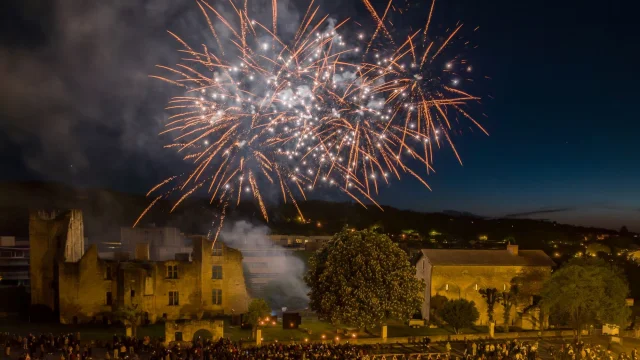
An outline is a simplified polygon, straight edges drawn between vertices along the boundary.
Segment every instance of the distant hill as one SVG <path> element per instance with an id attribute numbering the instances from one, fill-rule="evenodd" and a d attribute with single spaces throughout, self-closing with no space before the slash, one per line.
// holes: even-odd
<path id="1" fill-rule="evenodd" d="M 439 213 L 425 213 L 383 206 L 384 212 L 374 206 L 365 208 L 355 203 L 340 203 L 312 200 L 299 203 L 305 219 L 301 220 L 293 204 L 276 204 L 270 207 L 270 221 L 268 225 L 274 233 L 333 234 L 345 226 L 360 228 L 375 226 L 390 234 L 397 234 L 406 230 L 412 230 L 428 238 L 431 232 L 445 235 L 448 240 L 462 239 L 467 240 L 477 239 L 483 234 L 490 240 L 500 240 L 511 237 L 524 247 L 540 247 L 541 242 L 552 240 L 567 241 L 577 241 L 588 233 L 603 233 L 616 234 L 612 230 L 561 225 L 546 221 L 514 218 L 506 219 L 489 219 L 468 213 L 449 210 Z M 101 189 L 76 189 L 60 184 L 33 182 L 0 183 L 0 235 L 28 236 L 28 209 L 78 208 L 83 210 L 85 222 L 85 232 L 90 242 L 118 239 L 120 226 L 131 226 L 144 209 L 148 206 L 150 200 L 144 196 Z M 159 202 L 145 218 L 143 224 L 153 223 L 159 226 L 175 226 L 188 233 L 207 233 L 213 217 L 219 210 L 203 198 L 194 197 L 189 199 L 173 213 L 169 213 L 170 201 Z M 238 219 L 248 220 L 257 223 L 264 223 L 259 211 L 253 203 L 242 203 L 226 216 L 229 224 Z"/>
<path id="2" fill-rule="evenodd" d="M 28 215 L 30 209 L 59 209 L 78 208 L 82 210 L 85 224 L 85 234 L 90 240 L 119 238 L 119 227 L 124 226 L 131 226 L 151 201 L 143 195 L 131 194 L 101 189 L 75 189 L 65 185 L 51 183 L 29 182 L 0 183 L 0 234 L 22 237 L 28 237 Z M 154 223 L 160 226 L 175 226 L 191 233 L 202 233 L 206 231 L 203 224 L 207 223 L 206 218 L 210 221 L 213 208 L 206 202 L 198 199 L 194 202 L 188 202 L 173 214 L 169 213 L 170 205 L 168 201 L 158 203 L 144 220 L 145 224 Z"/>

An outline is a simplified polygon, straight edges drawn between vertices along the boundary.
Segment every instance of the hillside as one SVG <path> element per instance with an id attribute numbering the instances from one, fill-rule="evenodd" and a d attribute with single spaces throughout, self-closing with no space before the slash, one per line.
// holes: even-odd
<path id="1" fill-rule="evenodd" d="M 339 203 L 312 200 L 299 203 L 305 219 L 301 220 L 293 204 L 277 204 L 270 207 L 270 227 L 274 233 L 333 234 L 345 226 L 360 228 L 377 226 L 384 232 L 398 236 L 403 233 L 414 237 L 443 239 L 453 242 L 476 240 L 483 234 L 489 240 L 500 240 L 514 237 L 521 246 L 540 248 L 549 241 L 575 242 L 583 239 L 586 234 L 616 234 L 612 230 L 571 226 L 538 220 L 516 219 L 487 219 L 472 214 L 452 211 L 437 213 L 423 213 L 384 206 L 383 211 L 374 206 L 366 208 L 354 203 Z M 130 226 L 150 202 L 143 195 L 131 194 L 100 189 L 75 189 L 59 184 L 31 182 L 9 183 L 0 183 L 0 235 L 28 236 L 28 209 L 78 208 L 83 210 L 85 222 L 85 231 L 90 242 L 108 240 L 119 236 L 119 226 Z M 144 219 L 145 224 L 153 223 L 159 226 L 175 226 L 188 233 L 206 233 L 217 210 L 204 199 L 195 197 L 188 200 L 173 213 L 169 213 L 170 203 L 166 201 L 158 203 Z M 258 211 L 252 203 L 242 203 L 227 216 L 229 224 L 238 218 L 258 223 L 263 223 Z"/>

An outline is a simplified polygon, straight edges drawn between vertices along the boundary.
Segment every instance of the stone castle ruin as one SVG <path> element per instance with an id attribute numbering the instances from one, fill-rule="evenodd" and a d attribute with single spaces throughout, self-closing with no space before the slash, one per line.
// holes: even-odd
<path id="1" fill-rule="evenodd" d="M 214 245 L 203 236 L 190 237 L 193 245 L 190 256 L 177 256 L 174 260 L 152 261 L 149 255 L 149 244 L 138 244 L 133 260 L 127 257 L 110 259 L 100 259 L 96 245 L 91 245 L 85 252 L 83 220 L 81 210 L 68 210 L 52 212 L 35 211 L 30 214 L 29 232 L 31 248 L 30 270 L 32 306 L 47 310 L 62 323 L 97 322 L 114 321 L 111 317 L 115 310 L 124 309 L 138 311 L 144 323 L 153 323 L 161 319 L 169 321 L 196 319 L 218 315 L 238 315 L 247 311 L 248 297 L 243 273 L 241 252 L 219 242 Z"/>

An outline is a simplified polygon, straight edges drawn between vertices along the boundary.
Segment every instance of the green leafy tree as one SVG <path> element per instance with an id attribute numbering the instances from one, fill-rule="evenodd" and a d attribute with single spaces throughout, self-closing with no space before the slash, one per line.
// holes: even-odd
<path id="1" fill-rule="evenodd" d="M 415 278 L 415 268 L 411 265 L 405 252 L 394 243 L 385 235 L 377 233 L 371 230 L 353 231 L 345 228 L 334 236 L 328 243 L 311 258 L 305 280 L 310 288 L 310 306 L 321 318 L 331 321 L 334 325 L 345 324 L 364 329 L 377 326 L 387 319 L 392 318 L 406 320 L 410 319 L 421 305 L 424 282 Z"/>
<path id="2" fill-rule="evenodd" d="M 462 328 L 467 328 L 472 327 L 479 317 L 479 313 L 473 301 L 469 301 L 465 299 L 456 299 L 447 301 L 438 312 L 440 318 L 453 328 L 454 332 L 458 334 Z"/>
<path id="3" fill-rule="evenodd" d="M 588 326 L 599 322 L 612 324 L 623 325 L 630 316 L 630 310 L 626 305 L 626 299 L 629 293 L 629 288 L 623 273 L 603 260 L 602 259 L 574 259 L 552 274 L 551 278 L 545 284 L 542 290 L 542 306 L 549 311 L 554 318 L 566 318 L 579 337 L 581 332 Z"/>
<path id="4" fill-rule="evenodd" d="M 254 337 L 260 320 L 268 317 L 271 313 L 271 309 L 265 299 L 258 298 L 256 299 L 252 299 L 249 304 L 247 312 L 244 317 L 245 322 L 252 325 L 252 337 Z"/>
<path id="5" fill-rule="evenodd" d="M 500 294 L 496 288 L 484 288 L 479 290 L 479 292 L 485 300 L 487 304 L 487 313 L 488 319 L 490 323 L 494 322 L 494 308 L 496 303 L 498 303 Z"/>
<path id="6" fill-rule="evenodd" d="M 137 305 L 130 305 L 118 308 L 113 314 L 114 318 L 120 321 L 127 327 L 131 327 L 133 337 L 137 337 L 137 329 L 141 322 L 143 316 L 143 312 Z"/>

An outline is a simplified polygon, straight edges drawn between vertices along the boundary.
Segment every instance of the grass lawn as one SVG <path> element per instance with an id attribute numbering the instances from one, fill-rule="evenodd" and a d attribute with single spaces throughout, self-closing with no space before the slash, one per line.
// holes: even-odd
<path id="1" fill-rule="evenodd" d="M 317 320 L 317 318 L 309 317 L 304 317 L 299 329 L 283 329 L 280 321 L 273 325 L 259 327 L 262 331 L 262 337 L 264 341 L 294 341 L 315 340 L 332 339 L 337 336 L 344 337 L 344 334 L 338 335 L 336 327 L 327 322 Z M 244 340 L 250 339 L 251 331 L 225 325 L 225 336 L 235 340 L 243 339 Z M 370 337 L 370 335 L 364 334 L 356 334 L 357 337 Z M 351 334 L 356 331 L 348 331 Z"/>
<path id="2" fill-rule="evenodd" d="M 399 337 L 422 336 L 447 335 L 455 334 L 452 328 L 448 327 L 436 328 L 429 328 L 428 326 L 416 328 L 412 328 L 399 321 L 387 321 L 388 331 L 387 333 L 388 337 Z M 479 326 L 468 329 L 462 329 L 459 333 L 465 334 L 488 333 L 488 327 Z M 381 330 L 376 329 L 374 333 L 379 334 Z"/>
<path id="3" fill-rule="evenodd" d="M 345 339 L 355 334 L 357 338 L 379 337 L 381 332 L 380 328 L 371 329 L 369 333 L 359 332 L 355 329 L 344 329 L 339 334 L 337 328 L 327 322 L 321 321 L 313 316 L 303 317 L 300 329 L 284 330 L 280 321 L 274 325 L 261 327 L 263 341 L 280 341 L 329 340 L 338 337 Z M 111 340 L 114 334 L 121 336 L 125 336 L 125 330 L 123 326 L 83 325 L 67 325 L 52 323 L 33 323 L 17 319 L 1 319 L 0 324 L 0 332 L 7 332 L 21 335 L 47 333 L 59 334 L 80 332 L 82 340 Z M 453 334 L 453 330 L 448 328 L 411 328 L 400 322 L 388 322 L 388 337 L 428 336 Z M 225 319 L 224 336 L 236 341 L 240 340 L 247 341 L 251 339 L 251 330 L 244 330 L 239 327 L 230 326 L 229 319 Z M 161 338 L 165 335 L 163 322 L 152 325 L 138 327 L 137 333 L 138 337 L 149 336 L 153 338 Z M 464 329 L 461 333 L 471 334 L 487 332 L 487 327 L 479 327 L 471 329 Z"/>

